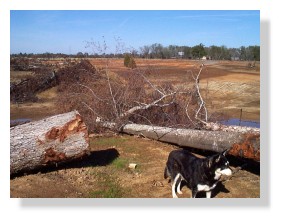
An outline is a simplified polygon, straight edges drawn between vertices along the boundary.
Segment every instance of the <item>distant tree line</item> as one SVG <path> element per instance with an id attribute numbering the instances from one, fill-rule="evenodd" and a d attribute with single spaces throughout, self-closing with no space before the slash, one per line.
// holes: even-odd
<path id="1" fill-rule="evenodd" d="M 166 47 L 160 44 L 156 43 L 151 45 L 147 45 L 140 48 L 140 52 L 138 57 L 147 58 L 159 58 L 163 59 L 176 58 L 199 59 L 206 57 L 207 59 L 218 60 L 245 60 L 249 61 L 251 60 L 260 61 L 260 46 L 249 46 L 247 47 L 243 46 L 239 48 L 228 48 L 225 46 L 217 46 L 213 45 L 206 48 L 202 43 L 193 47 L 185 46 L 170 45 Z"/>
<path id="2" fill-rule="evenodd" d="M 48 52 L 40 54 L 35 54 L 31 53 L 29 54 L 23 53 L 15 54 L 11 54 L 12 57 L 47 58 L 49 59 L 56 58 L 66 58 L 70 57 L 85 58 L 98 58 L 103 56 L 106 58 L 124 58 L 126 54 L 133 55 L 131 56 L 136 58 L 159 59 L 181 58 L 186 59 L 198 59 L 205 58 L 213 60 L 233 60 L 256 61 L 260 61 L 260 46 L 242 46 L 238 48 L 229 48 L 223 45 L 221 46 L 217 46 L 213 45 L 208 47 L 205 46 L 201 43 L 192 47 L 188 46 L 182 46 L 174 45 L 164 46 L 158 43 L 154 43 L 154 44 L 142 46 L 137 50 L 134 49 L 125 53 L 112 53 L 101 55 L 103 54 L 90 54 L 86 52 L 79 52 L 75 54 L 51 53 Z"/>

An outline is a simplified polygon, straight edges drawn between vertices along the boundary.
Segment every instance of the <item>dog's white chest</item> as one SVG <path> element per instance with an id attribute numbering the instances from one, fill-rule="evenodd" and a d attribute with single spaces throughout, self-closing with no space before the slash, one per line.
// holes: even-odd
<path id="1" fill-rule="evenodd" d="M 197 187 L 198 191 L 209 191 L 216 187 L 216 184 L 214 184 L 210 187 L 209 185 L 204 185 L 198 184 Z"/>

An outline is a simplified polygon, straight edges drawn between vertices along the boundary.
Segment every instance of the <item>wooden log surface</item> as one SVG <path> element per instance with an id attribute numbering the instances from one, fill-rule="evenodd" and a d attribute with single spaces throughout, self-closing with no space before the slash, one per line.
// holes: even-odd
<path id="1" fill-rule="evenodd" d="M 90 152 L 88 133 L 87 128 L 80 115 L 76 110 L 71 112 L 49 117 L 44 119 L 13 127 L 10 128 L 10 174 L 13 174 L 34 169 L 53 164 L 67 161 L 78 158 Z"/>
<path id="2" fill-rule="evenodd" d="M 209 151 L 221 152 L 227 149 L 230 149 L 229 154 L 255 160 L 256 161 L 260 161 L 260 132 L 255 130 L 251 132 L 250 131 L 246 132 L 231 131 L 215 131 L 201 130 L 185 129 L 171 128 L 155 126 L 145 125 L 131 124 L 127 124 L 120 130 L 123 132 L 128 134 L 137 135 L 141 135 L 148 138 L 153 139 L 164 142 L 175 144 L 181 146 L 190 147 L 198 149 L 211 150 Z"/>

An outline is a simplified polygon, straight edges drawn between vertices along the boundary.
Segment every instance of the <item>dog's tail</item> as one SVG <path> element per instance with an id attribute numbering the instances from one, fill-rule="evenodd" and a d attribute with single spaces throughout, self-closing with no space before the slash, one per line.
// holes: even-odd
<path id="1" fill-rule="evenodd" d="M 166 165 L 164 172 L 164 179 L 168 179 L 166 178 L 170 177 L 170 174 L 168 169 Z"/>

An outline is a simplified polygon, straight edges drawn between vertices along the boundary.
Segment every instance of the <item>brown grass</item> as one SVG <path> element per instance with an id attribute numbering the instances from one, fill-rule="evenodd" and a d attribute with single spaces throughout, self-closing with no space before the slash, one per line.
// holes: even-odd
<path id="1" fill-rule="evenodd" d="M 34 74 L 33 72 L 27 71 L 10 71 L 10 82 L 14 82 L 19 83 L 21 80 L 29 78 L 33 76 Z"/>
<path id="2" fill-rule="evenodd" d="M 178 87 L 185 86 L 190 88 L 193 84 L 193 80 L 191 72 L 197 72 L 201 63 L 205 63 L 206 65 L 202 72 L 200 80 L 200 87 L 208 108 L 210 112 L 218 112 L 222 111 L 234 118 L 239 118 L 240 114 L 239 112 L 242 107 L 244 114 L 244 119 L 259 120 L 260 116 L 260 78 L 259 63 L 256 64 L 257 68 L 248 68 L 246 61 L 202 61 L 180 60 L 173 59 L 167 60 L 153 59 L 155 60 L 136 59 L 137 69 L 144 70 L 147 77 L 155 84 L 162 84 L 167 81 Z M 11 118 L 27 116 L 30 112 L 35 113 L 33 107 L 40 113 L 46 115 L 54 113 L 54 99 L 57 97 L 55 88 L 54 88 L 38 95 L 41 101 L 35 104 L 22 104 L 18 106 L 11 105 Z M 90 59 L 91 63 L 98 69 L 104 69 L 108 66 L 108 71 L 111 77 L 117 79 L 122 75 L 132 71 L 123 65 L 123 59 Z M 11 78 L 19 80 L 27 75 L 31 75 L 31 72 L 15 72 L 11 71 Z M 51 106 L 51 113 L 46 109 Z"/>
<path id="3" fill-rule="evenodd" d="M 174 146 L 138 137 L 122 135 L 115 136 L 99 136 L 91 139 L 90 143 L 92 152 L 89 158 L 70 163 L 66 165 L 44 170 L 36 174 L 32 174 L 15 178 L 10 181 L 10 197 L 93 197 L 97 198 L 104 197 L 138 197 L 171 198 L 171 186 L 163 177 L 164 166 L 169 152 L 177 148 Z M 230 115 L 239 117 L 238 109 L 243 108 L 251 112 L 249 119 L 259 119 L 260 104 L 260 75 L 258 70 L 246 68 L 247 62 L 231 62 L 224 61 L 207 65 L 202 74 L 200 82 L 203 95 L 211 112 L 217 111 L 222 107 L 224 111 L 228 111 Z M 176 60 L 149 60 L 137 59 L 136 62 L 139 69 L 145 69 L 154 72 L 146 74 L 153 82 L 158 83 L 171 80 L 176 86 L 191 82 L 192 78 L 188 70 L 196 71 L 202 61 Z M 254 167 L 249 166 L 246 170 L 240 170 L 231 178 L 219 185 L 213 196 L 217 198 L 260 198 L 260 178 L 258 171 L 254 171 Z M 58 109 L 55 105 L 54 101 L 57 96 L 56 87 L 38 95 L 40 101 L 36 103 L 10 104 L 11 119 L 20 118 L 30 118 L 35 120 L 58 113 Z M 110 60 L 109 71 L 116 78 L 130 70 L 123 65 L 123 59 Z M 91 62 L 98 67 L 104 67 L 106 61 L 92 58 Z M 192 193 L 184 186 L 182 197 L 189 197 Z M 131 171 L 127 166 L 131 162 L 137 164 L 137 168 Z M 233 168 L 237 167 L 240 163 L 234 165 L 230 162 Z"/>

